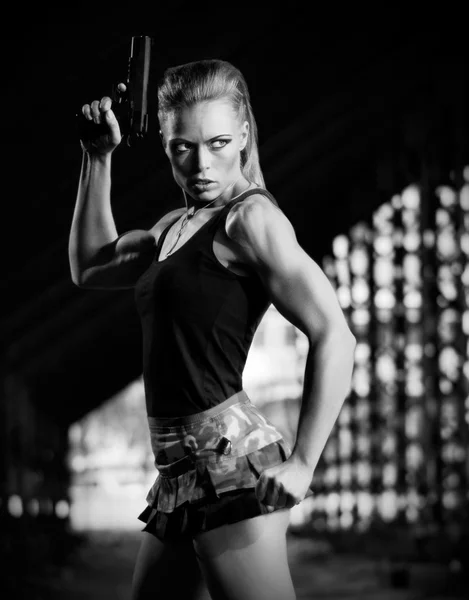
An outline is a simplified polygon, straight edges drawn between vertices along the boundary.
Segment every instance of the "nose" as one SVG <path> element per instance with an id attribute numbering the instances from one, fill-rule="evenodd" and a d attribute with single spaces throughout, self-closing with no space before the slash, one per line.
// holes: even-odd
<path id="1" fill-rule="evenodd" d="M 201 173 L 210 168 L 210 154 L 207 148 L 206 149 L 202 144 L 197 150 L 195 154 L 196 170 Z"/>

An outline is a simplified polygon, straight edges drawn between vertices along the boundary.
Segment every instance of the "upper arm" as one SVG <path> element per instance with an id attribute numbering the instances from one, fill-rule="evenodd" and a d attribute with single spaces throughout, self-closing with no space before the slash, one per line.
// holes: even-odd
<path id="1" fill-rule="evenodd" d="M 345 335 L 352 335 L 334 290 L 326 275 L 319 266 L 303 249 L 298 243 L 293 226 L 284 213 L 263 196 L 256 195 L 243 202 L 235 205 L 227 221 L 227 234 L 234 242 L 246 262 L 251 266 L 261 279 L 274 305 L 286 319 L 308 336 L 310 342 L 329 332 L 343 331 Z"/>
<path id="2" fill-rule="evenodd" d="M 181 214 L 181 209 L 176 209 L 164 215 L 150 230 L 130 230 L 120 235 L 110 243 L 102 247 L 93 258 L 93 263 L 85 269 L 82 275 L 82 280 L 78 283 L 79 287 L 95 289 L 125 289 L 134 287 L 138 279 L 149 266 L 154 257 L 154 251 L 163 230 Z"/>

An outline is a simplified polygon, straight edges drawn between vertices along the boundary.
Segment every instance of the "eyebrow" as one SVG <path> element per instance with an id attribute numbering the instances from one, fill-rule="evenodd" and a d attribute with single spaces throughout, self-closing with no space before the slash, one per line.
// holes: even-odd
<path id="1" fill-rule="evenodd" d="M 189 140 L 182 138 L 178 137 L 176 138 L 172 138 L 169 143 L 194 143 Z M 227 133 L 225 134 L 220 134 L 211 138 L 205 141 L 209 142 L 213 141 L 221 137 L 225 137 L 227 136 L 232 137 L 232 134 Z"/>

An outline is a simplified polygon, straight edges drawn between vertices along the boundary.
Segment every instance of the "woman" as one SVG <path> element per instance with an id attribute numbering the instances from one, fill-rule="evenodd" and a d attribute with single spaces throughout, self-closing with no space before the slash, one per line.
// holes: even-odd
<path id="1" fill-rule="evenodd" d="M 83 163 L 68 249 L 73 283 L 89 289 L 135 288 L 135 300 L 142 324 L 144 384 L 151 442 L 159 475 L 147 498 L 147 507 L 138 518 L 147 523 L 133 578 L 133 598 L 194 597 L 200 569 L 213 599 L 292 600 L 295 596 L 287 561 L 286 538 L 290 508 L 308 496 L 314 470 L 349 388 L 353 364 L 354 339 L 325 274 L 298 244 L 292 225 L 265 187 L 258 156 L 256 126 L 245 81 L 238 69 L 223 60 L 204 60 L 167 69 L 158 89 L 160 136 L 176 182 L 183 192 L 185 206 L 163 216 L 149 231 L 136 230 L 117 235 L 110 204 L 110 159 L 122 136 L 108 96 L 83 106 L 83 115 L 97 130 L 82 142 Z M 288 320 L 307 335 L 310 343 L 296 443 L 292 451 L 279 433 L 252 404 L 242 388 L 242 370 L 255 331 L 271 301 Z"/>

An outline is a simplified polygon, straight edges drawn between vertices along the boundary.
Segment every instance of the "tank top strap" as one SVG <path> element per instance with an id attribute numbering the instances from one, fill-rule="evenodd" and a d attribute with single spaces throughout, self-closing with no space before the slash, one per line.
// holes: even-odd
<path id="1" fill-rule="evenodd" d="M 271 193 L 265 189 L 260 187 L 249 189 L 242 193 L 238 196 L 226 204 L 220 212 L 214 217 L 213 222 L 211 228 L 216 229 L 219 223 L 226 218 L 231 208 L 236 204 L 243 201 L 246 198 L 252 195 L 259 194 L 266 196 L 271 200 L 275 202 L 275 200 Z"/>
<path id="2" fill-rule="evenodd" d="M 275 202 L 275 199 L 269 191 L 261 187 L 257 187 L 245 191 L 225 205 L 217 215 L 213 217 L 207 229 L 212 232 L 216 230 L 220 221 L 224 220 L 232 206 L 252 195 L 259 194 L 266 196 L 271 200 Z M 170 228 L 178 219 L 168 224 L 166 228 L 161 233 L 158 240 L 155 251 L 155 255 L 158 259 L 160 255 L 162 246 L 166 236 Z"/>

